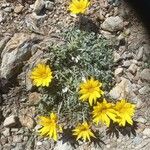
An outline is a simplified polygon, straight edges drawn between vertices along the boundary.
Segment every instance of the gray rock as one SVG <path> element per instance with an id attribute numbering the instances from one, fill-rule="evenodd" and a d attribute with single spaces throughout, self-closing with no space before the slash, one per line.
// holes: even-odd
<path id="1" fill-rule="evenodd" d="M 114 58 L 114 62 L 117 62 L 121 60 L 122 59 L 119 53 L 115 52 L 113 54 Z"/>
<path id="2" fill-rule="evenodd" d="M 0 42 L 0 55 L 1 53 L 9 40 L 10 40 L 10 37 L 8 36 L 4 37 Z"/>
<path id="3" fill-rule="evenodd" d="M 52 11 L 54 8 L 54 2 L 50 1 L 45 1 L 45 7 L 47 10 Z"/>
<path id="4" fill-rule="evenodd" d="M 137 60 L 141 60 L 143 57 L 144 47 L 140 47 L 137 54 L 136 58 Z"/>
<path id="5" fill-rule="evenodd" d="M 21 143 L 23 140 L 23 135 L 14 135 L 13 138 L 13 142 L 16 143 Z"/>
<path id="6" fill-rule="evenodd" d="M 7 143 L 4 145 L 3 146 L 3 150 L 12 150 L 12 148 L 11 144 Z"/>
<path id="7" fill-rule="evenodd" d="M 6 20 L 6 16 L 3 11 L 0 11 L 0 23 L 5 21 Z"/>
<path id="8" fill-rule="evenodd" d="M 121 41 L 125 39 L 125 36 L 122 34 L 120 34 L 117 38 L 118 41 Z"/>
<path id="9" fill-rule="evenodd" d="M 15 133 L 19 131 L 19 129 L 17 128 L 11 128 L 11 132 L 15 132 Z"/>
<path id="10" fill-rule="evenodd" d="M 17 122 L 17 117 L 13 115 L 12 115 L 8 117 L 4 120 L 3 126 L 6 127 L 13 127 L 17 125 L 18 121 Z"/>
<path id="11" fill-rule="evenodd" d="M 100 8 L 99 15 L 99 19 L 102 21 L 105 19 L 103 10 L 101 9 Z"/>
<path id="12" fill-rule="evenodd" d="M 144 140 L 142 138 L 137 136 L 137 137 L 134 138 L 133 141 L 134 144 L 138 145 Z"/>
<path id="13" fill-rule="evenodd" d="M 10 7 L 10 3 L 3 3 L 1 6 L 1 8 L 3 8 Z"/>
<path id="14" fill-rule="evenodd" d="M 5 136 L 1 135 L 1 143 L 3 146 L 8 143 L 8 137 L 3 137 Z"/>
<path id="15" fill-rule="evenodd" d="M 62 141 L 58 141 L 55 147 L 54 146 L 54 150 L 73 150 L 73 148 L 71 147 L 72 146 L 67 143 L 65 143 Z"/>
<path id="16" fill-rule="evenodd" d="M 122 75 L 123 71 L 123 68 L 117 68 L 115 71 L 115 76 Z"/>
<path id="17" fill-rule="evenodd" d="M 27 15 L 25 19 L 25 23 L 26 25 L 28 30 L 34 33 L 44 35 L 44 34 L 37 26 L 42 23 L 44 22 L 45 18 L 47 15 L 39 16 L 35 13 L 34 13 Z"/>
<path id="18" fill-rule="evenodd" d="M 143 81 L 139 79 L 137 82 L 137 84 L 141 86 L 141 87 L 145 85 L 144 84 Z"/>
<path id="19" fill-rule="evenodd" d="M 136 121 L 137 121 L 144 124 L 148 121 L 146 119 L 140 116 Z"/>
<path id="20" fill-rule="evenodd" d="M 12 150 L 25 150 L 25 144 L 23 143 L 16 143 L 16 144 L 15 148 L 11 149 Z"/>
<path id="21" fill-rule="evenodd" d="M 145 61 L 149 60 L 149 56 L 145 54 L 144 53 L 142 58 L 143 62 L 147 62 Z"/>
<path id="22" fill-rule="evenodd" d="M 0 143 L 0 150 L 4 149 L 3 148 L 3 147 Z"/>
<path id="23" fill-rule="evenodd" d="M 123 62 L 123 66 L 125 67 L 129 67 L 131 65 L 131 61 L 127 60 Z"/>
<path id="24" fill-rule="evenodd" d="M 28 60 L 31 56 L 31 50 L 34 43 L 39 41 L 41 39 L 36 36 L 37 35 L 32 34 L 30 35 L 22 33 L 16 33 L 9 41 L 6 45 L 1 55 L 2 59 L 1 67 L 0 69 L 1 73 L 1 77 L 9 79 L 13 77 L 18 75 L 20 73 L 20 69 L 21 69 L 23 65 L 23 61 L 24 61 Z"/>
<path id="25" fill-rule="evenodd" d="M 143 134 L 149 137 L 150 137 L 150 128 L 145 128 L 143 132 Z"/>
<path id="26" fill-rule="evenodd" d="M 137 60 L 133 59 L 132 62 L 134 64 L 139 65 L 139 62 Z"/>
<path id="27" fill-rule="evenodd" d="M 6 128 L 2 133 L 5 137 L 10 136 L 10 129 L 8 128 Z"/>
<path id="28" fill-rule="evenodd" d="M 38 16 L 40 14 L 42 10 L 45 6 L 44 0 L 36 0 L 34 4 L 34 10 L 33 10 Z"/>
<path id="29" fill-rule="evenodd" d="M 30 105 L 36 105 L 40 102 L 41 98 L 42 95 L 40 93 L 34 92 L 29 94 L 28 103 Z"/>
<path id="30" fill-rule="evenodd" d="M 42 126 L 38 124 L 34 127 L 34 131 L 37 132 L 38 132 L 38 131 L 41 127 Z"/>
<path id="31" fill-rule="evenodd" d="M 24 66 L 27 68 L 26 73 L 26 75 L 23 71 L 19 76 L 19 78 L 21 82 L 20 83 L 25 86 L 26 86 L 26 90 L 29 91 L 33 88 L 32 80 L 30 79 L 31 71 L 34 65 L 37 64 L 42 61 L 43 55 L 44 54 L 42 50 L 37 50 L 37 48 L 35 49 L 36 51 L 34 54 L 34 49 L 33 47 L 32 52 L 33 54 L 31 58 L 28 60 L 28 64 L 26 65 L 29 67 Z"/>
<path id="32" fill-rule="evenodd" d="M 109 93 L 110 97 L 114 99 L 119 99 L 126 98 L 126 96 L 130 97 L 134 97 L 135 96 L 132 90 L 132 85 L 130 81 L 128 79 L 122 78 L 122 81 L 113 88 Z"/>
<path id="33" fill-rule="evenodd" d="M 149 150 L 150 146 L 150 143 L 149 138 L 148 138 L 143 139 L 142 137 L 142 142 L 135 147 L 135 146 L 133 147 L 137 150 Z M 132 149 L 133 149 L 133 148 L 132 147 Z"/>
<path id="34" fill-rule="evenodd" d="M 39 64 L 37 63 L 42 62 L 42 59 L 44 54 L 42 50 L 36 50 L 36 51 L 33 55 L 28 61 L 29 66 L 27 71 L 25 72 L 27 72 L 25 76 L 26 82 L 25 81 L 26 90 L 29 91 L 33 88 L 33 86 L 32 82 L 30 78 L 32 68 L 34 65 L 35 64 Z M 22 79 L 24 82 L 24 77 Z"/>
<path id="35" fill-rule="evenodd" d="M 41 141 L 37 141 L 36 145 L 39 146 L 43 145 L 42 144 L 42 142 Z"/>
<path id="36" fill-rule="evenodd" d="M 150 88 L 148 85 L 143 87 L 139 90 L 139 92 L 142 96 L 143 95 L 144 95 L 150 92 Z"/>
<path id="37" fill-rule="evenodd" d="M 127 47 L 125 46 L 119 46 L 119 51 L 120 53 L 124 53 L 126 51 Z M 123 59 L 125 58 L 123 57 L 122 57 Z"/>
<path id="38" fill-rule="evenodd" d="M 138 70 L 134 78 L 135 81 L 138 81 L 140 78 L 140 72 Z"/>
<path id="39" fill-rule="evenodd" d="M 47 140 L 45 142 L 45 139 L 42 143 L 42 147 L 44 147 L 45 149 L 49 149 L 53 146 L 52 145 L 51 141 Z"/>
<path id="40" fill-rule="evenodd" d="M 131 101 L 136 104 L 136 108 L 138 108 L 138 109 L 142 107 L 143 102 L 142 101 L 139 97 L 140 96 L 137 96 L 133 97 Z"/>
<path id="41" fill-rule="evenodd" d="M 35 123 L 34 119 L 27 115 L 21 115 L 20 117 L 19 115 L 19 120 L 21 124 L 23 127 L 28 127 L 26 128 L 30 129 L 34 128 L 36 124 Z"/>
<path id="42" fill-rule="evenodd" d="M 12 7 L 7 7 L 3 9 L 5 12 L 10 13 L 15 9 Z"/>
<path id="43" fill-rule="evenodd" d="M 107 31 L 103 31 L 102 29 L 101 34 L 107 39 L 111 39 L 115 37 L 116 36 Z"/>
<path id="44" fill-rule="evenodd" d="M 124 54 L 123 52 L 122 58 L 125 59 L 129 59 L 133 58 L 133 54 L 131 52 L 129 53 L 130 52 L 125 52 Z"/>
<path id="45" fill-rule="evenodd" d="M 132 85 L 134 93 L 135 91 L 136 93 L 139 89 L 140 88 L 139 85 L 133 83 Z"/>
<path id="46" fill-rule="evenodd" d="M 144 69 L 140 74 L 140 78 L 143 80 L 150 81 L 150 69 Z"/>
<path id="47" fill-rule="evenodd" d="M 14 11 L 17 15 L 18 14 L 21 13 L 21 12 L 23 9 L 25 7 L 20 4 L 19 4 L 15 6 Z"/>
<path id="48" fill-rule="evenodd" d="M 136 64 L 131 64 L 129 68 L 128 69 L 130 73 L 135 74 L 137 70 L 137 68 Z"/>
<path id="49" fill-rule="evenodd" d="M 111 32 L 115 32 L 123 29 L 124 26 L 123 21 L 119 16 L 115 16 L 117 17 L 109 17 L 105 20 L 101 26 L 103 30 L 110 31 Z"/>
<path id="50" fill-rule="evenodd" d="M 17 134 L 24 134 L 24 130 L 25 129 L 21 128 L 17 131 Z"/>
<path id="51" fill-rule="evenodd" d="M 144 52 L 146 55 L 150 56 L 150 45 L 149 44 L 145 44 L 143 45 L 144 51 Z"/>
<path id="52" fill-rule="evenodd" d="M 134 76 L 134 75 L 129 72 L 125 72 L 125 73 L 127 77 L 127 80 L 128 78 L 131 82 L 133 80 Z"/>
<path id="53" fill-rule="evenodd" d="M 24 142 L 28 141 L 29 137 L 28 136 L 24 136 L 23 139 L 23 141 L 26 141 Z"/>
<path id="54" fill-rule="evenodd" d="M 126 35 L 130 35 L 131 31 L 130 32 L 130 28 L 127 28 L 124 33 Z"/>
<path id="55" fill-rule="evenodd" d="M 34 21 L 36 24 L 38 26 L 43 23 L 44 23 L 44 22 L 47 18 L 48 16 L 46 14 L 42 15 L 37 15 L 37 14 L 33 12 L 30 16 L 33 21 L 34 19 Z M 43 35 L 45 34 L 43 33 L 42 33 Z"/>

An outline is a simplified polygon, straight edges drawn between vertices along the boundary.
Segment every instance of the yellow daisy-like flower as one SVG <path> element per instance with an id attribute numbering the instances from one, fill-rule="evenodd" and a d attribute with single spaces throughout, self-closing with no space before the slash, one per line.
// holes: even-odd
<path id="1" fill-rule="evenodd" d="M 94 103 L 96 103 L 97 98 L 100 98 L 104 93 L 100 88 L 102 85 L 102 83 L 97 80 L 94 80 L 91 76 L 91 79 L 86 81 L 86 82 L 80 84 L 80 89 L 79 94 L 81 94 L 81 97 L 79 99 L 83 101 L 87 101 L 87 99 L 92 107 L 93 102 Z"/>
<path id="2" fill-rule="evenodd" d="M 58 132 L 62 133 L 62 129 L 61 126 L 60 126 L 57 124 L 58 120 L 58 118 L 56 114 L 55 113 L 51 113 L 49 117 L 45 116 L 40 116 L 39 119 L 40 119 L 39 121 L 39 125 L 43 126 L 42 127 L 39 131 L 40 135 L 43 136 L 48 136 L 49 138 L 53 138 L 56 142 L 58 138 Z"/>
<path id="3" fill-rule="evenodd" d="M 69 10 L 70 10 L 72 14 L 81 14 L 85 13 L 86 9 L 89 7 L 90 3 L 88 0 L 72 0 L 72 1 L 69 6 Z"/>
<path id="4" fill-rule="evenodd" d="M 108 102 L 104 99 L 102 103 L 98 102 L 97 101 L 97 106 L 94 106 L 93 109 L 93 113 L 92 111 L 93 117 L 93 122 L 97 124 L 98 126 L 98 123 L 102 122 L 102 123 L 106 124 L 107 127 L 111 126 L 110 125 L 110 119 L 113 119 L 111 120 L 116 121 L 117 112 L 115 111 L 113 107 L 114 107 L 112 103 L 106 103 Z"/>
<path id="5" fill-rule="evenodd" d="M 131 125 L 133 125 L 133 121 L 132 118 L 135 112 L 135 105 L 127 102 L 125 101 L 127 100 L 124 99 L 120 100 L 120 101 L 116 103 L 115 108 L 115 109 L 118 113 L 116 122 L 120 123 L 119 124 L 119 126 L 125 126 L 126 124 L 126 122 L 130 124 Z"/>
<path id="6" fill-rule="evenodd" d="M 38 87 L 40 86 L 44 86 L 48 87 L 53 77 L 52 76 L 52 72 L 49 66 L 41 63 L 42 64 L 39 64 L 35 67 L 31 73 L 31 74 L 30 78 L 33 80 L 33 84 Z"/>
<path id="7" fill-rule="evenodd" d="M 92 137 L 96 138 L 94 134 L 92 132 L 90 128 L 90 127 L 86 121 L 81 124 L 79 123 L 75 129 L 73 131 L 73 135 L 77 136 L 76 140 L 80 139 L 81 137 L 84 141 L 85 143 L 86 140 L 90 141 L 90 137 Z"/>

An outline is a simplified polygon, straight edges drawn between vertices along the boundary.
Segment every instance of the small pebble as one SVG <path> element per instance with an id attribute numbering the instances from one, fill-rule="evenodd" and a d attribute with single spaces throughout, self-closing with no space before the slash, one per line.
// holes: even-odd
<path id="1" fill-rule="evenodd" d="M 41 146 L 42 144 L 43 143 L 39 141 L 35 144 L 38 146 Z"/>
<path id="2" fill-rule="evenodd" d="M 144 135 L 150 137 L 150 128 L 145 128 L 143 132 Z"/>
<path id="3" fill-rule="evenodd" d="M 143 123 L 143 124 L 147 122 L 148 121 L 144 118 L 140 116 L 137 120 L 138 122 Z"/>

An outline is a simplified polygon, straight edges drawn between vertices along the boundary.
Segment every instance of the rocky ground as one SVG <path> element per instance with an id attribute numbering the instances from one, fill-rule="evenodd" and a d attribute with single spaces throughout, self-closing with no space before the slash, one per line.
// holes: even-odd
<path id="1" fill-rule="evenodd" d="M 28 77 L 28 73 L 34 64 L 39 61 L 47 54 L 46 51 L 51 41 L 57 41 L 57 33 L 60 33 L 63 28 L 67 28 L 74 25 L 78 17 L 72 15 L 67 11 L 68 1 L 62 0 L 51 1 L 45 0 L 33 2 L 22 4 L 16 0 L 13 3 L 2 0 L 0 2 L 0 52 L 1 56 L 0 65 L 0 118 L 0 150 L 48 150 L 52 149 L 57 150 L 72 150 L 71 144 L 60 141 L 56 143 L 46 138 L 37 137 L 36 132 L 39 128 L 36 124 L 35 115 L 36 117 L 36 105 L 40 99 L 41 95 L 39 93 L 31 91 L 32 85 Z M 127 135 L 119 134 L 119 139 L 115 136 L 110 136 L 111 133 L 116 133 L 118 131 L 108 131 L 106 136 L 102 135 L 100 145 L 98 148 L 93 144 L 82 144 L 76 147 L 77 150 L 96 150 L 100 149 L 109 150 L 129 150 L 133 149 L 142 150 L 149 150 L 150 144 L 150 109 L 149 111 L 150 103 L 150 73 L 149 64 L 150 49 L 148 37 L 140 22 L 136 17 L 133 11 L 121 1 L 105 0 L 93 0 L 90 8 L 87 13 L 88 18 L 92 19 L 93 25 L 91 22 L 90 26 L 84 26 L 88 30 L 96 31 L 107 39 L 116 41 L 116 48 L 114 52 L 115 69 L 114 73 L 116 84 L 109 93 L 112 98 L 117 99 L 125 97 L 136 104 L 137 109 L 134 121 L 138 121 L 133 128 L 127 128 L 125 134 Z M 106 132 L 104 128 L 102 128 L 102 133 Z M 86 25 L 89 20 L 85 20 Z"/>

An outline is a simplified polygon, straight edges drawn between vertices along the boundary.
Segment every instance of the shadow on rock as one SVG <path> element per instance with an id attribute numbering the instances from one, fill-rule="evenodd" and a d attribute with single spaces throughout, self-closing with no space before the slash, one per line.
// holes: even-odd
<path id="1" fill-rule="evenodd" d="M 77 139 L 73 136 L 72 137 L 72 132 L 73 128 L 68 128 L 63 130 L 62 139 L 63 143 L 69 143 L 73 148 L 77 148 L 75 147 L 79 146 L 79 142 L 75 140 Z"/>
<path id="2" fill-rule="evenodd" d="M 98 33 L 99 31 L 99 26 L 94 22 L 92 22 L 94 21 L 86 17 L 81 15 L 80 17 L 79 15 L 79 19 L 75 24 L 75 26 L 79 27 L 79 29 L 84 31 Z"/>
<path id="3" fill-rule="evenodd" d="M 124 127 L 121 127 L 116 124 L 110 124 L 112 125 L 108 128 L 107 129 L 106 134 L 113 137 L 116 136 L 118 138 L 119 138 L 119 134 L 122 134 L 124 136 L 128 135 L 126 136 L 131 137 L 131 135 L 137 136 L 136 135 L 136 131 L 138 127 L 136 120 L 135 122 L 134 120 L 133 125 L 128 124 Z"/>
<path id="4" fill-rule="evenodd" d="M 93 138 L 91 142 L 93 142 L 95 147 L 103 148 L 102 147 L 102 145 L 106 145 L 104 141 L 101 140 L 102 138 L 101 134 L 98 132 L 94 132 L 94 134 L 96 137 L 97 138 Z"/>
<path id="5" fill-rule="evenodd" d="M 8 82 L 8 80 L 4 78 L 0 78 L 0 92 L 1 94 L 5 94 L 8 93 L 12 85 L 10 82 L 9 80 Z"/>

